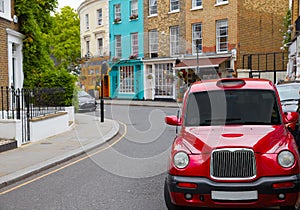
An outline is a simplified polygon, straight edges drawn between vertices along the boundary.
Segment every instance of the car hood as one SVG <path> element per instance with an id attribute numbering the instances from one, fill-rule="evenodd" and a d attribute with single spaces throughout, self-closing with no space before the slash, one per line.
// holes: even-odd
<path id="1" fill-rule="evenodd" d="M 275 126 L 263 125 L 258 126 L 254 125 L 243 125 L 239 126 L 211 126 L 189 127 L 183 127 L 181 133 L 184 139 L 184 143 L 187 148 L 194 154 L 205 153 L 209 153 L 213 150 L 217 148 L 235 148 L 239 147 L 246 148 L 252 148 L 255 152 L 262 153 L 275 153 L 277 149 L 281 146 L 285 139 L 287 135 L 287 129 L 282 125 Z"/>
<path id="2" fill-rule="evenodd" d="M 283 101 L 285 102 L 281 102 L 282 108 L 284 112 L 291 111 L 295 111 L 293 112 L 297 111 L 298 107 L 298 101 Z"/>

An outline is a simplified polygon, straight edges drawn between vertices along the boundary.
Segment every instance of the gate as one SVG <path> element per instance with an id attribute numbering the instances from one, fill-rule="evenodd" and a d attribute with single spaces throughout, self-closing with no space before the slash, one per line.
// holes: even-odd
<path id="1" fill-rule="evenodd" d="M 265 75 L 269 75 L 272 74 L 274 83 L 276 83 L 278 79 L 278 73 L 285 73 L 287 69 L 288 57 L 288 53 L 284 52 L 273 52 L 269 53 L 247 54 L 243 55 L 243 69 L 249 69 L 249 78 L 254 78 L 252 77 L 261 78 L 267 78 L 269 77 Z"/>

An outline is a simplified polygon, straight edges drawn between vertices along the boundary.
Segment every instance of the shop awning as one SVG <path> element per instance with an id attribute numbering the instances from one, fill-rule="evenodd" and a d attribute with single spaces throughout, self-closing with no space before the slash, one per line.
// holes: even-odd
<path id="1" fill-rule="evenodd" d="M 219 65 L 230 58 L 231 57 L 219 57 L 215 58 L 199 58 L 197 63 L 197 59 L 182 59 L 180 63 L 176 64 L 175 69 L 177 69 L 177 70 L 190 68 L 192 69 L 197 68 L 198 65 L 200 69 L 201 68 L 218 67 L 219 67 Z"/>

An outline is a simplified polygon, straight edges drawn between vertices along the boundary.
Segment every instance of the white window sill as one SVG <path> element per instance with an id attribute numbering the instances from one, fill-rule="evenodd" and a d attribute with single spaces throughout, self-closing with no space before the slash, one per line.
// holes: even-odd
<path id="1" fill-rule="evenodd" d="M 168 12 L 168 14 L 179 13 L 181 11 L 179 10 L 175 10 Z"/>
<path id="2" fill-rule="evenodd" d="M 129 22 L 134 21 L 136 21 L 140 19 L 138 18 L 134 19 L 129 19 Z"/>
<path id="3" fill-rule="evenodd" d="M 151 14 L 153 15 L 149 15 L 148 18 L 155 17 L 159 16 L 157 15 L 159 14 Z"/>
<path id="4" fill-rule="evenodd" d="M 10 16 L 3 13 L 0 13 L 0 18 L 1 18 L 5 19 L 9 21 L 13 21 L 13 20 Z"/>
<path id="5" fill-rule="evenodd" d="M 218 3 L 214 5 L 215 7 L 219 6 L 228 5 L 229 4 L 228 0 L 227 2 Z"/>
<path id="6" fill-rule="evenodd" d="M 229 52 L 227 51 L 223 51 L 219 52 L 215 52 L 218 54 L 227 54 Z"/>
<path id="7" fill-rule="evenodd" d="M 203 6 L 198 6 L 200 7 L 194 7 L 190 9 L 190 11 L 201 10 L 203 10 Z"/>

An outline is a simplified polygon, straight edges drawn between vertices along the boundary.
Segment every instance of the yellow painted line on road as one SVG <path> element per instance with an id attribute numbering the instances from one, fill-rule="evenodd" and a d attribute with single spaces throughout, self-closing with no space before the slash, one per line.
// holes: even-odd
<path id="1" fill-rule="evenodd" d="M 29 181 L 23 183 L 0 193 L 0 195 L 3 195 L 10 192 L 15 190 L 19 188 L 34 182 L 52 174 L 53 174 L 66 168 L 84 160 L 97 154 L 113 146 L 124 138 L 127 133 L 127 126 L 123 123 L 119 121 L 118 122 L 124 126 L 124 133 L 115 141 L 111 144 L 91 154 L 87 154 L 87 156 L 79 159 L 75 161 L 63 166 L 52 171 L 35 178 Z"/>

